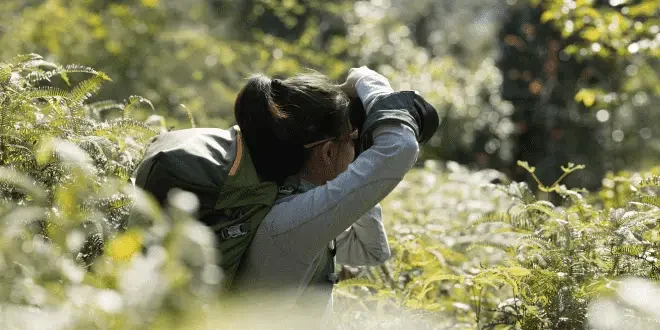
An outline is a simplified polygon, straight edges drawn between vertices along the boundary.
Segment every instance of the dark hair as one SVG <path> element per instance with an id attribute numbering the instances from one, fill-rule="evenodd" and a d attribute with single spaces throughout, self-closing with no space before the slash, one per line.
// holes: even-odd
<path id="1" fill-rule="evenodd" d="M 257 171 L 262 180 L 282 183 L 286 177 L 298 173 L 309 156 L 309 149 L 305 149 L 303 145 L 326 138 L 342 136 L 349 128 L 348 97 L 326 77 L 315 72 L 309 72 L 285 80 L 271 79 L 261 74 L 251 76 L 238 95 L 235 104 L 234 115 Z"/>

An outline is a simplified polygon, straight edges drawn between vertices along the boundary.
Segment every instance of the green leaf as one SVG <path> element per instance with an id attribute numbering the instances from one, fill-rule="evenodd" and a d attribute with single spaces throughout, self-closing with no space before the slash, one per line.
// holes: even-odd
<path id="1" fill-rule="evenodd" d="M 601 36 L 601 32 L 596 28 L 588 28 L 583 31 L 582 32 L 581 34 L 583 38 L 592 42 L 598 41 Z"/>
<path id="2" fill-rule="evenodd" d="M 510 267 L 505 270 L 511 275 L 519 277 L 523 277 L 528 275 L 531 274 L 531 271 L 525 268 L 521 267 Z"/>
<path id="3" fill-rule="evenodd" d="M 0 83 L 4 83 L 7 82 L 7 81 L 11 75 L 12 71 L 12 68 L 8 65 L 4 63 L 0 63 Z"/>
<path id="4" fill-rule="evenodd" d="M 577 102 L 581 102 L 587 107 L 592 107 L 595 103 L 597 95 L 597 94 L 596 90 L 592 89 L 582 89 L 575 95 L 575 99 Z"/>
<path id="5" fill-rule="evenodd" d="M 550 21 L 558 18 L 558 12 L 554 10 L 545 10 L 541 16 L 540 20 L 542 23 L 546 23 Z"/>
<path id="6" fill-rule="evenodd" d="M 521 160 L 517 161 L 517 165 L 523 168 L 529 172 L 530 174 L 535 172 L 536 167 L 530 166 L 529 165 L 527 161 L 519 161 Z"/>
<path id="7" fill-rule="evenodd" d="M 650 1 L 646 0 L 636 5 L 629 7 L 629 15 L 634 16 L 645 16 L 652 17 L 656 15 L 660 10 L 660 1 Z"/>

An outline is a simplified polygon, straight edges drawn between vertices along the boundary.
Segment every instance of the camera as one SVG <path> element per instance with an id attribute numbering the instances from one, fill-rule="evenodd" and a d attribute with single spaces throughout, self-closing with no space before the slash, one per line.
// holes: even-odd
<path id="1" fill-rule="evenodd" d="M 408 110 L 419 126 L 419 132 L 417 140 L 420 144 L 429 141 L 436 132 L 439 125 L 439 117 L 436 109 L 421 96 L 417 91 L 413 91 L 414 95 L 413 109 L 400 109 L 403 110 Z M 366 118 L 366 113 L 362 101 L 357 97 L 350 99 L 349 106 L 349 114 L 351 123 L 353 127 L 358 129 L 358 132 L 361 139 Z M 356 158 L 363 150 L 362 143 L 355 143 L 355 152 Z M 409 92 L 396 92 L 399 93 L 411 93 Z"/>

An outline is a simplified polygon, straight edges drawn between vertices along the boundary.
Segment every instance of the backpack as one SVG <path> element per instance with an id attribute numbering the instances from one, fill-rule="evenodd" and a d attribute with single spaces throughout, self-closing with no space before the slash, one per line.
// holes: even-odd
<path id="1" fill-rule="evenodd" d="M 275 182 L 262 182 L 259 177 L 253 164 L 249 153 L 242 139 L 239 127 L 235 125 L 229 129 L 207 128 L 194 128 L 167 132 L 160 135 L 147 147 L 144 156 L 135 173 L 135 185 L 152 194 L 162 207 L 166 204 L 168 192 L 175 187 L 195 194 L 199 200 L 198 219 L 213 230 L 216 236 L 216 246 L 220 256 L 219 266 L 223 269 L 225 277 L 224 288 L 231 288 L 231 283 L 241 260 L 258 227 L 276 200 L 279 188 Z"/>

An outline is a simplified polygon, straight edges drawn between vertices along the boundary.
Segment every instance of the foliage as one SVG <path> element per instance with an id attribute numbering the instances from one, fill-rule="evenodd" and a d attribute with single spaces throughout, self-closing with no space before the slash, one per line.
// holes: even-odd
<path id="1" fill-rule="evenodd" d="M 0 5 L 0 59 L 6 59 L 16 54 L 30 52 L 43 54 L 48 60 L 65 63 L 76 62 L 104 71 L 115 80 L 100 92 L 98 99 L 127 99 L 133 93 L 145 96 L 158 108 L 162 109 L 169 124 L 178 127 L 187 126 L 188 120 L 183 103 L 200 126 L 228 127 L 233 121 L 232 113 L 234 97 L 248 74 L 261 71 L 271 75 L 291 75 L 306 67 L 314 68 L 339 81 L 351 66 L 369 65 L 384 73 L 396 88 L 415 89 L 430 100 L 442 114 L 443 124 L 431 147 L 425 149 L 424 157 L 452 159 L 465 163 L 478 163 L 485 167 L 513 162 L 509 137 L 514 128 L 509 118 L 513 107 L 500 96 L 501 77 L 493 60 L 496 48 L 495 35 L 500 1 L 450 1 L 443 4 L 436 1 L 420 0 L 400 2 L 384 1 L 255 0 L 245 1 L 212 0 L 174 1 L 24 0 L 5 0 Z M 118 110 L 104 111 L 104 118 L 118 117 Z M 146 118 L 144 111 L 135 111 L 134 118 Z M 465 21 L 475 21 L 464 29 Z M 57 76 L 53 82 L 63 84 Z"/>
<path id="2" fill-rule="evenodd" d="M 587 169 L 566 180 L 566 186 L 599 189 L 601 179 L 607 171 L 648 168 L 657 160 L 656 147 L 657 114 L 653 110 L 659 101 L 658 78 L 658 48 L 660 24 L 657 1 L 627 1 L 589 0 L 581 1 L 545 0 L 512 1 L 499 35 L 501 54 L 498 64 L 503 76 L 503 97 L 514 104 L 512 119 L 518 128 L 513 138 L 514 158 L 536 164 L 541 180 L 552 180 L 561 174 L 560 165 L 570 162 L 589 164 Z M 513 180 L 522 180 L 526 173 L 517 168 L 511 171 Z"/>
<path id="3" fill-rule="evenodd" d="M 417 90 L 434 104 L 442 117 L 441 129 L 423 153 L 425 159 L 455 160 L 463 164 L 499 169 L 518 181 L 526 176 L 515 164 L 516 159 L 536 164 L 541 180 L 555 180 L 560 174 L 560 165 L 572 162 L 591 165 L 565 181 L 568 186 L 597 189 L 606 171 L 650 167 L 658 156 L 657 140 L 653 133 L 660 119 L 652 109 L 658 101 L 658 37 L 657 0 L 581 1 L 545 0 L 358 1 L 282 0 L 199 0 L 185 1 L 136 0 L 110 1 L 88 0 L 7 0 L 0 2 L 0 59 L 6 60 L 19 53 L 41 53 L 50 61 L 80 63 L 106 72 L 115 81 L 101 90 L 98 99 L 123 100 L 135 93 L 150 99 L 173 127 L 187 127 L 189 112 L 200 126 L 226 127 L 234 121 L 231 115 L 234 97 L 249 73 L 260 71 L 273 75 L 289 76 L 308 66 L 339 80 L 351 66 L 368 65 L 387 75 L 395 88 Z M 110 108 L 103 116 L 115 119 L 121 112 Z M 134 111 L 134 118 L 145 119 L 147 108 Z M 52 83 L 67 85 L 57 75 Z"/>
<path id="4" fill-rule="evenodd" d="M 105 73 L 79 65 L 62 66 L 45 61 L 41 56 L 32 54 L 16 57 L 0 64 L 0 162 L 0 264 L 2 284 L 0 292 L 0 328 L 30 328 L 81 329 L 102 328 L 143 329 L 146 325 L 176 327 L 192 315 L 199 317 L 202 303 L 210 298 L 220 279 L 220 272 L 215 259 L 213 232 L 183 212 L 188 206 L 177 206 L 177 195 L 173 196 L 173 207 L 164 213 L 150 197 L 132 187 L 129 176 L 139 161 L 146 142 L 155 135 L 155 131 L 143 123 L 130 118 L 130 109 L 149 102 L 139 97 L 131 97 L 124 103 L 86 102 L 109 78 Z M 105 121 L 97 120 L 99 113 L 111 108 L 123 109 L 124 117 Z M 73 86 L 63 89 L 41 85 L 57 76 Z M 127 218 L 130 206 L 139 214 L 129 228 Z"/>
<path id="5" fill-rule="evenodd" d="M 332 57 L 343 50 L 340 41 L 327 41 L 338 46 L 328 46 L 320 41 L 319 20 L 311 20 L 303 25 L 304 31 L 295 43 L 280 36 L 263 32 L 267 27 L 251 29 L 244 26 L 246 21 L 230 9 L 241 5 L 206 0 L 180 1 L 134 0 L 127 1 L 69 0 L 5 0 L 0 6 L 0 60 L 21 53 L 43 53 L 48 60 L 65 63 L 76 62 L 107 72 L 115 81 L 100 92 L 99 99 L 124 99 L 130 96 L 129 91 L 145 96 L 164 112 L 169 122 L 180 127 L 188 124 L 187 114 L 180 105 L 185 104 L 198 122 L 206 126 L 226 127 L 233 121 L 232 114 L 234 97 L 249 73 L 261 71 L 271 75 L 290 75 L 305 67 L 315 68 L 336 78 L 347 70 L 344 63 Z M 275 6 L 272 1 L 257 1 L 262 3 L 261 12 L 263 16 L 264 5 Z M 106 112 L 109 117 L 116 116 L 117 112 Z"/>
<path id="6" fill-rule="evenodd" d="M 510 140 L 515 128 L 510 119 L 513 109 L 512 105 L 504 100 L 501 93 L 502 76 L 495 65 L 497 21 L 501 14 L 502 1 L 439 1 L 418 0 L 402 2 L 382 1 L 358 1 L 353 12 L 348 12 L 345 19 L 348 26 L 347 40 L 350 45 L 348 51 L 360 65 L 368 65 L 387 76 L 395 89 L 415 89 L 436 107 L 441 119 L 441 126 L 438 133 L 423 150 L 423 158 L 453 160 L 466 164 L 498 168 L 514 161 Z"/>
<path id="7" fill-rule="evenodd" d="M 658 118 L 653 110 L 660 100 L 658 69 L 660 65 L 660 3 L 656 1 L 618 1 L 576 1 L 565 5 L 560 1 L 545 1 L 541 4 L 543 11 L 540 20 L 555 27 L 565 41 L 564 53 L 582 62 L 600 62 L 605 64 L 600 66 L 588 65 L 592 79 L 585 80 L 577 85 L 576 101 L 591 110 L 591 115 L 603 124 L 599 133 L 606 137 L 604 145 L 605 152 L 611 155 L 613 159 L 609 169 L 636 168 L 652 166 L 656 158 L 655 151 L 645 151 L 656 143 L 656 137 L 649 133 L 657 131 Z"/>
<path id="8" fill-rule="evenodd" d="M 380 269 L 344 269 L 344 276 L 350 279 L 341 283 L 338 296 L 343 313 L 340 323 L 360 321 L 355 328 L 386 318 L 393 324 L 410 319 L 413 323 L 422 317 L 427 328 L 456 329 L 491 329 L 502 325 L 518 329 L 571 329 L 588 327 L 587 312 L 592 301 L 598 311 L 619 286 L 624 293 L 628 288 L 619 277 L 637 277 L 656 282 L 660 274 L 657 261 L 660 202 L 657 197 L 659 179 L 651 173 L 620 176 L 611 175 L 611 181 L 598 196 L 556 184 L 543 189 L 557 191 L 562 198 L 560 206 L 538 199 L 525 183 L 492 184 L 493 179 L 504 180 L 495 173 L 485 172 L 470 173 L 450 163 L 450 173 L 445 179 L 429 162 L 426 170 L 411 174 L 383 204 L 388 220 L 394 222 L 389 228 L 393 259 Z M 649 314 L 631 301 L 637 318 L 632 320 L 644 325 Z M 562 169 L 567 174 L 582 167 L 570 165 Z M 533 176 L 534 168 L 521 163 Z M 604 324 L 595 318 L 592 324 Z M 613 312 L 611 302 L 608 311 Z"/>
<path id="9" fill-rule="evenodd" d="M 35 328 L 46 324 L 55 328 L 210 328 L 225 320 L 226 307 L 212 295 L 219 279 L 210 231 L 188 216 L 173 194 L 171 209 L 162 210 L 128 182 L 146 143 L 168 124 L 226 127 L 231 121 L 232 101 L 246 74 L 259 70 L 272 75 L 289 75 L 311 66 L 338 80 L 350 66 L 369 65 L 386 75 L 397 89 L 416 89 L 438 108 L 443 122 L 424 157 L 502 168 L 515 180 L 528 179 L 529 184 L 510 182 L 503 174 L 490 170 L 471 172 L 455 163 L 425 162 L 426 168 L 413 170 L 383 203 L 393 254 L 391 262 L 376 268 L 342 268 L 343 282 L 338 286 L 335 325 L 340 328 L 523 328 L 621 328 L 621 324 L 652 328 L 658 317 L 653 298 L 634 300 L 636 292 L 658 290 L 658 168 L 640 174 L 622 170 L 653 166 L 658 156 L 658 87 L 658 2 L 653 0 L 511 0 L 429 1 L 212 0 L 174 1 L 144 0 L 2 0 L 0 4 L 0 275 L 0 328 Z M 131 206 L 143 216 L 127 219 Z M 560 166 L 571 162 L 586 164 L 584 168 Z M 556 198 L 551 202 L 543 200 L 550 191 Z M 587 187 L 594 193 L 569 187 Z"/>

